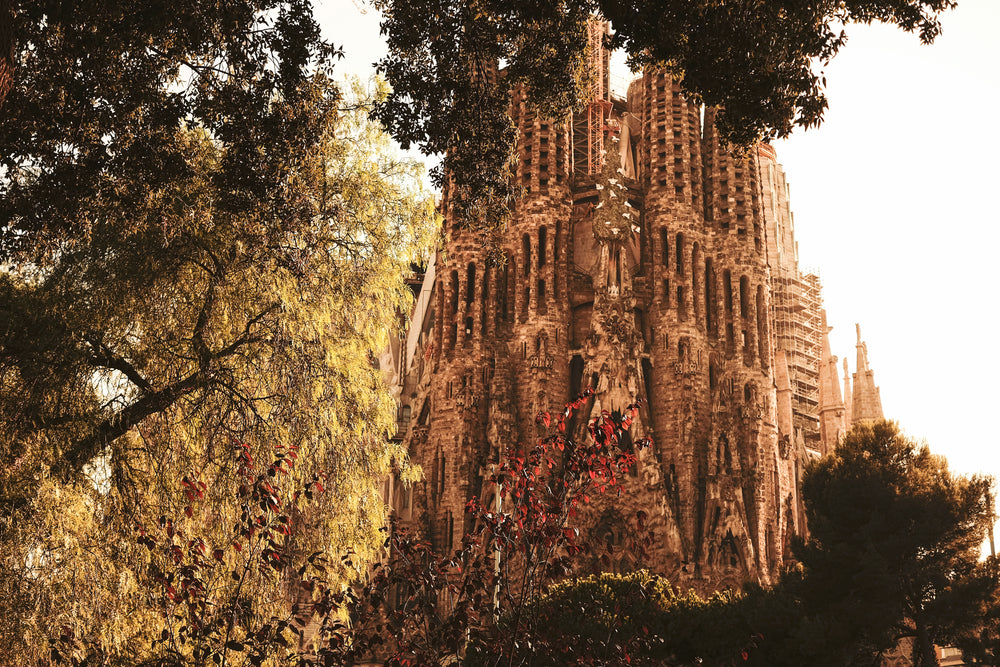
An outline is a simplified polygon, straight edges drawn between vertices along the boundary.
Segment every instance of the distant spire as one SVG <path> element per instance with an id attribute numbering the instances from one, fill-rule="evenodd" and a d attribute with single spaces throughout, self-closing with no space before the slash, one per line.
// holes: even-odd
<path id="1" fill-rule="evenodd" d="M 845 421 L 845 422 L 849 427 L 852 423 L 852 405 L 853 401 L 852 394 L 852 387 L 847 357 L 843 358 L 844 384 Z"/>
<path id="2" fill-rule="evenodd" d="M 874 381 L 873 372 L 869 367 L 866 344 L 861 340 L 860 325 L 857 323 L 857 370 L 854 375 L 854 383 L 852 401 L 852 424 L 864 421 L 875 421 L 884 419 L 879 390 Z"/>
<path id="3" fill-rule="evenodd" d="M 827 323 L 825 310 L 820 310 L 821 319 L 822 357 L 819 364 L 819 408 L 820 430 L 823 454 L 829 453 L 836 447 L 841 433 L 846 432 L 845 409 L 839 381 L 837 365 L 837 357 L 832 355 L 829 339 L 830 328 Z"/>

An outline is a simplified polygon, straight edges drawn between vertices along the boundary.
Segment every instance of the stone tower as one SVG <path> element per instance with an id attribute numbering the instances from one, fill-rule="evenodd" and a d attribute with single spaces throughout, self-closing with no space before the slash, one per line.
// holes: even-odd
<path id="1" fill-rule="evenodd" d="M 502 240 L 508 262 L 502 267 L 488 266 L 478 240 L 458 224 L 445 196 L 442 202 L 447 242 L 426 274 L 403 356 L 400 433 L 426 477 L 394 502 L 400 517 L 423 530 L 441 551 L 456 547 L 466 526 L 464 508 L 469 498 L 492 493 L 483 482 L 502 449 L 539 437 L 533 417 L 540 411 L 558 412 L 587 385 L 595 394 L 569 429 L 575 437 L 585 437 L 586 416 L 645 401 L 631 429 L 632 437 L 651 436 L 655 446 L 644 452 L 622 498 L 596 498 L 581 517 L 581 532 L 601 541 L 638 508 L 646 511 L 657 539 L 649 565 L 683 585 L 707 591 L 752 580 L 767 583 L 780 566 L 797 521 L 797 439 L 818 432 L 818 345 L 812 352 L 812 395 L 802 389 L 809 359 L 775 345 L 774 264 L 798 275 L 789 220 L 780 232 L 764 213 L 769 195 L 759 153 L 739 160 L 721 148 L 710 109 L 704 113 L 684 98 L 668 73 L 649 71 L 631 83 L 624 99 L 609 93 L 606 55 L 600 54 L 591 66 L 600 69 L 589 106 L 578 116 L 560 124 L 535 116 L 518 90 L 512 95 L 511 116 L 519 131 L 516 181 L 525 188 Z M 781 298 L 790 312 L 800 312 L 793 289 Z M 631 567 L 623 552 L 614 568 Z M 780 252 L 770 238 L 783 238 Z"/>
<path id="2" fill-rule="evenodd" d="M 850 425 L 865 421 L 876 421 L 884 418 L 879 388 L 874 383 L 874 373 L 869 366 L 867 350 L 867 345 L 861 340 L 860 325 L 856 323 L 857 341 L 856 347 L 857 353 L 856 371 L 853 376 L 853 387 L 851 395 Z"/>

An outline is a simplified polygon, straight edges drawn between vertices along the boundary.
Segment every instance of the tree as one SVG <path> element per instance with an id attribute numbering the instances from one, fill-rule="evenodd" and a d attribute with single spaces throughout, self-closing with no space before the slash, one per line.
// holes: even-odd
<path id="1" fill-rule="evenodd" d="M 946 461 L 903 435 L 894 423 L 886 421 L 856 425 L 833 454 L 808 468 L 803 484 L 810 540 L 796 551 L 805 569 L 803 601 L 813 623 L 833 630 L 827 638 L 830 664 L 846 664 L 851 657 L 876 654 L 906 638 L 913 639 L 913 665 L 937 665 L 933 645 L 950 645 L 980 627 L 996 589 L 995 565 L 979 562 L 980 550 L 994 516 L 993 479 L 983 476 L 962 477 L 949 472 Z M 848 651 L 837 659 L 835 651 Z"/>
<path id="2" fill-rule="evenodd" d="M 648 446 L 648 440 L 636 441 L 631 447 L 619 448 L 620 437 L 627 431 L 639 406 L 628 406 L 620 416 L 604 412 L 590 421 L 588 442 L 576 442 L 564 435 L 566 424 L 575 410 L 581 409 L 592 392 L 588 390 L 558 415 L 538 414 L 537 423 L 554 431 L 533 445 L 507 447 L 490 478 L 494 499 L 488 502 L 474 497 L 467 505 L 473 529 L 466 534 L 460 548 L 449 554 L 437 555 L 419 532 L 394 529 L 387 544 L 389 558 L 377 567 L 352 607 L 352 630 L 319 650 L 317 655 L 333 664 L 348 664 L 380 651 L 388 665 L 436 665 L 462 655 L 469 664 L 527 664 L 524 648 L 544 638 L 550 627 L 534 613 L 536 599 L 553 584 L 580 571 L 583 563 L 579 555 L 592 552 L 573 525 L 578 509 L 597 493 L 619 492 L 623 477 L 636 460 L 635 449 Z M 640 556 L 652 540 L 642 512 L 637 516 L 632 547 Z"/>
<path id="3" fill-rule="evenodd" d="M 454 2 L 396 0 L 372 0 L 383 13 L 389 53 L 378 65 L 394 90 L 376 115 L 402 145 L 418 144 L 425 153 L 445 153 L 439 183 L 447 172 L 452 202 L 465 224 L 488 235 L 504 227 L 518 192 L 512 181 L 516 131 L 507 115 L 510 89 L 520 85 L 543 117 L 559 120 L 588 100 L 586 92 L 587 20 L 592 13 L 610 19 L 616 31 L 607 46 L 624 49 L 634 67 L 670 68 L 689 98 L 720 109 L 715 120 L 723 138 L 736 147 L 789 134 L 793 128 L 818 126 L 827 105 L 822 68 L 847 42 L 841 23 L 883 21 L 920 34 L 923 42 L 931 42 L 940 31 L 938 15 L 956 4 L 951 0 L 824 0 L 817 2 L 738 0 L 733 1 L 567 0 L 560 2 L 481 0 Z M 497 64 L 505 65 L 504 74 L 496 74 Z"/>
<path id="4" fill-rule="evenodd" d="M 224 546 L 228 530 L 240 517 L 234 491 L 241 483 L 232 443 L 246 442 L 253 460 L 268 460 L 276 447 L 295 452 L 296 462 L 283 468 L 299 489 L 323 471 L 328 489 L 311 513 L 297 518 L 311 527 L 301 533 L 299 548 L 334 553 L 355 550 L 354 564 L 330 575 L 349 582 L 380 550 L 386 509 L 377 482 L 393 472 L 412 477 L 405 452 L 387 438 L 395 427 L 395 403 L 372 359 L 384 349 L 393 322 L 410 309 L 411 296 L 402 279 L 433 237 L 437 219 L 430 196 L 420 191 L 414 165 L 391 158 L 387 140 L 367 118 L 368 104 L 351 99 L 334 106 L 340 95 L 320 71 L 309 80 L 313 98 L 301 103 L 317 136 L 299 134 L 265 152 L 282 161 L 273 186 L 235 208 L 231 205 L 231 145 L 195 122 L 174 128 L 165 142 L 177 163 L 167 182 L 135 184 L 143 196 L 127 208 L 113 197 L 89 202 L 86 236 L 74 225 L 30 229 L 21 216 L 0 282 L 0 552 L 4 610 L 0 633 L 29 663 L 64 626 L 76 637 L 98 638 L 111 656 L 131 656 L 151 625 L 142 621 L 152 612 L 142 585 L 149 557 L 133 541 L 133 525 L 155 526 L 160 517 L 187 514 L 191 505 L 183 480 L 197 479 L 211 513 L 200 536 Z M 42 171 L 10 184 L 7 205 L 33 189 L 41 196 Z M 108 169 L 96 180 L 141 181 L 145 173 Z M 48 251 L 20 242 L 19 234 L 52 244 Z"/>
<path id="5" fill-rule="evenodd" d="M 0 168 L 6 176 L 0 181 L 0 262 L 65 251 L 67 244 L 87 241 L 96 223 L 132 212 L 126 231 L 156 224 L 158 211 L 149 208 L 151 198 L 189 179 L 191 164 L 177 130 L 180 126 L 203 128 L 222 149 L 212 177 L 219 208 L 234 216 L 268 212 L 274 217 L 295 219 L 296 195 L 284 180 L 292 158 L 319 145 L 337 108 L 338 90 L 327 83 L 337 51 L 323 41 L 306 0 L 241 0 L 209 4 L 194 0 L 139 5 L 128 0 L 115 0 L 76 6 L 53 0 L 10 0 L 13 21 L 8 30 L 15 73 L 0 122 Z"/>

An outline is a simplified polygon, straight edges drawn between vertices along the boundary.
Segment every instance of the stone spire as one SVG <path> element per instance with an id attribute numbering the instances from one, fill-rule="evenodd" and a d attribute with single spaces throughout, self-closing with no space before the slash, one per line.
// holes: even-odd
<path id="1" fill-rule="evenodd" d="M 843 360 L 844 400 L 845 410 L 845 424 L 849 426 L 853 424 L 852 417 L 853 398 L 852 397 L 852 387 L 847 357 L 846 356 Z"/>
<path id="2" fill-rule="evenodd" d="M 825 310 L 820 310 L 821 319 L 822 355 L 819 366 L 819 411 L 822 454 L 826 454 L 832 451 L 838 443 L 842 433 L 846 432 L 845 407 L 839 381 L 837 363 L 837 357 L 832 354 L 829 339 L 830 328 L 827 323 Z"/>
<path id="3" fill-rule="evenodd" d="M 866 344 L 861 340 L 860 325 L 856 323 L 857 337 L 857 368 L 854 374 L 852 405 L 851 415 L 853 424 L 863 421 L 875 421 L 884 419 L 879 389 L 874 382 L 873 371 L 869 368 Z"/>

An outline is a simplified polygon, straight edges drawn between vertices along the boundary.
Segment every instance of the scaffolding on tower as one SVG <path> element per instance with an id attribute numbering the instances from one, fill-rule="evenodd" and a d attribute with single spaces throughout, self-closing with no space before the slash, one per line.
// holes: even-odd
<path id="1" fill-rule="evenodd" d="M 612 106 L 609 97 L 609 53 L 604 47 L 604 38 L 610 31 L 609 24 L 605 21 L 593 19 L 588 24 L 588 47 L 589 57 L 588 68 L 591 74 L 589 96 L 589 102 L 585 110 L 574 119 L 574 167 L 579 172 L 585 170 L 585 174 L 596 174 L 600 172 L 603 165 L 606 135 L 618 133 L 614 123 L 609 123 Z"/>

